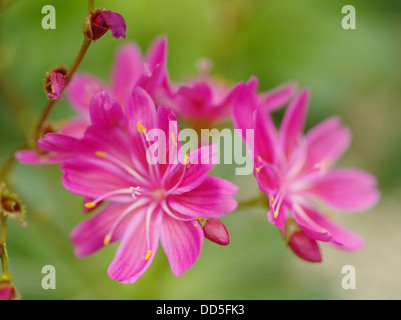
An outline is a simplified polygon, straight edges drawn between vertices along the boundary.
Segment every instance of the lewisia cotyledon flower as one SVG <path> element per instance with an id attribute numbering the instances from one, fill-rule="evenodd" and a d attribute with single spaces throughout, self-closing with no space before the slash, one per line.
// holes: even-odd
<path id="1" fill-rule="evenodd" d="M 269 112 L 263 107 L 256 108 L 251 118 L 244 122 L 252 121 L 255 135 L 254 150 L 255 174 L 260 188 L 269 198 L 270 209 L 268 213 L 268 220 L 281 229 L 287 240 L 289 245 L 297 255 L 306 260 L 316 262 L 321 260 L 320 251 L 316 241 L 325 242 L 340 249 L 353 251 L 363 248 L 364 240 L 360 236 L 338 225 L 328 215 L 323 215 L 317 203 L 322 203 L 332 208 L 344 211 L 364 211 L 375 205 L 380 196 L 376 187 L 377 182 L 374 176 L 362 170 L 354 168 L 331 169 L 331 167 L 348 148 L 351 137 L 350 131 L 342 125 L 338 117 L 329 118 L 313 128 L 304 137 L 303 133 L 309 98 L 309 90 L 304 90 L 294 98 L 284 116 L 279 130 L 277 130 Z M 235 115 L 237 119 L 241 117 L 240 113 Z M 234 112 L 242 112 L 238 107 Z M 243 104 L 243 108 L 252 108 Z M 252 114 L 248 111 L 248 117 Z"/>
<path id="2" fill-rule="evenodd" d="M 62 121 L 57 128 L 53 128 L 46 133 L 55 131 L 62 135 L 56 136 L 49 136 L 46 140 L 42 139 L 38 141 L 39 150 L 24 150 L 18 151 L 15 155 L 18 161 L 28 164 L 50 164 L 59 163 L 70 157 L 72 154 L 71 150 L 75 142 L 82 137 L 86 129 L 90 123 L 89 108 L 89 104 L 93 96 L 97 93 L 103 91 L 107 91 L 125 109 L 129 95 L 136 84 L 140 79 L 141 84 L 153 94 L 157 94 L 168 91 L 168 77 L 166 73 L 166 38 L 160 37 L 154 41 L 146 57 L 143 57 L 140 49 L 136 44 L 132 43 L 124 44 L 117 52 L 114 61 L 114 65 L 112 69 L 111 80 L 109 87 L 96 77 L 88 74 L 76 74 L 65 91 L 68 101 L 76 112 L 78 116 Z M 55 90 L 53 98 L 57 98 L 61 92 Z"/>
<path id="3" fill-rule="evenodd" d="M 150 164 L 147 159 L 146 152 L 150 145 L 148 133 L 151 129 L 161 129 L 169 139 L 171 147 L 164 150 L 168 160 L 181 148 L 178 138 L 178 123 L 172 111 L 162 106 L 156 107 L 151 97 L 142 88 L 135 88 L 127 104 L 125 113 L 116 101 L 105 92 L 97 93 L 92 100 L 90 110 L 92 125 L 88 127 L 84 136 L 75 146 L 75 155 L 64 162 L 61 167 L 64 173 L 62 181 L 66 189 L 85 198 L 85 206 L 88 211 L 93 210 L 103 203 L 107 203 L 96 215 L 80 224 L 72 233 L 71 238 L 75 246 L 75 254 L 81 257 L 89 255 L 113 242 L 121 240 L 115 257 L 108 269 L 108 273 L 110 277 L 124 283 L 133 283 L 141 277 L 153 261 L 160 241 L 169 261 L 172 271 L 176 276 L 180 276 L 195 263 L 201 251 L 204 235 L 201 222 L 226 215 L 235 210 L 237 203 L 233 197 L 238 187 L 225 180 L 207 174 L 213 169 L 212 158 L 215 150 L 214 146 L 206 146 L 181 157 L 180 161 Z M 225 241 L 218 234 L 220 243 Z M 171 123 L 175 124 L 171 130 Z"/>

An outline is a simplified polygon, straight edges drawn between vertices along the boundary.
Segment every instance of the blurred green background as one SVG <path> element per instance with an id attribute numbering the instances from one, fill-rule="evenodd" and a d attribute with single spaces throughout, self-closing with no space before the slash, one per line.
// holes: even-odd
<path id="1" fill-rule="evenodd" d="M 253 74 L 259 77 L 262 91 L 289 80 L 297 80 L 301 87 L 310 87 L 313 94 L 307 123 L 309 128 L 330 115 L 340 115 L 353 132 L 353 145 L 338 165 L 360 167 L 378 176 L 382 199 L 371 212 L 336 217 L 340 222 L 364 236 L 367 242 L 366 249 L 357 253 L 344 252 L 322 245 L 324 263 L 315 265 L 301 261 L 286 248 L 278 230 L 267 222 L 265 210 L 260 208 L 239 210 L 223 219 L 231 235 L 231 245 L 222 248 L 206 240 L 199 261 L 179 279 L 172 274 L 164 253 L 160 250 L 151 266 L 138 283 L 125 286 L 108 278 L 106 271 L 118 245 L 112 245 L 85 259 L 75 258 L 68 236 L 75 225 L 85 218 L 81 211 L 82 199 L 62 189 L 59 166 L 31 167 L 17 164 L 10 177 L 10 186 L 21 195 L 29 209 L 26 228 L 10 220 L 8 242 L 10 258 L 10 271 L 24 299 L 401 299 L 401 217 L 400 212 L 401 186 L 401 105 L 401 2 L 394 0 L 381 1 L 331 0 L 135 0 L 95 1 L 96 5 L 121 13 L 127 21 L 127 40 L 136 41 L 145 50 L 155 36 L 166 34 L 169 40 L 169 71 L 173 80 L 178 81 L 196 73 L 195 62 L 199 57 L 210 57 L 215 63 L 214 73 L 232 82 L 246 80 Z M 80 30 L 87 10 L 86 1 L 38 0 L 14 0 L 9 8 L 0 12 L 0 161 L 5 160 L 23 141 L 47 100 L 42 88 L 42 77 L 55 64 L 71 65 L 82 41 Z M 90 48 L 80 69 L 97 75 L 108 82 L 114 50 L 124 42 L 108 34 Z M 234 167 L 220 165 L 214 173 L 240 185 L 238 199 L 245 200 L 257 194 L 258 188 L 252 176 L 234 177 Z M 357 272 L 357 290 L 344 291 L 341 285 L 343 265 L 354 265 Z M 342 7 L 348 4 L 355 5 L 357 14 L 357 30 L 342 30 Z M 54 5 L 57 12 L 57 30 L 43 30 L 41 8 L 48 4 Z M 43 290 L 41 269 L 44 265 L 54 265 L 57 272 L 57 290 Z M 51 118 L 56 120 L 73 114 L 65 100 L 58 104 Z"/>

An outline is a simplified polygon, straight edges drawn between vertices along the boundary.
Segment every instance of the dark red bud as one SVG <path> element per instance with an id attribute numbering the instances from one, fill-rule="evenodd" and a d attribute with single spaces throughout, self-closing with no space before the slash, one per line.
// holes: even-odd
<path id="1" fill-rule="evenodd" d="M 89 15 L 85 24 L 84 31 L 84 35 L 89 39 L 94 41 L 100 39 L 109 29 L 112 33 L 112 36 L 116 39 L 123 37 L 125 40 L 126 36 L 126 23 L 124 19 L 120 14 L 110 11 L 104 11 L 101 9 L 96 9 Z"/>
<path id="2" fill-rule="evenodd" d="M 319 246 L 315 240 L 310 238 L 302 231 L 296 231 L 291 235 L 289 240 L 288 245 L 297 256 L 306 261 L 311 262 L 317 263 L 322 261 L 322 258 Z"/>
<path id="3" fill-rule="evenodd" d="M 207 239 L 217 244 L 224 246 L 228 245 L 230 241 L 230 238 L 227 230 L 223 223 L 218 219 L 207 219 L 203 227 L 204 234 Z"/>

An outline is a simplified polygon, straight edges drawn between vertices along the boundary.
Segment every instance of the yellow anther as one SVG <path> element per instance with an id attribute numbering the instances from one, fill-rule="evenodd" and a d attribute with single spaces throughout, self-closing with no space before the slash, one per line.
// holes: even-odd
<path id="1" fill-rule="evenodd" d="M 105 239 L 104 240 L 104 245 L 107 246 L 109 245 L 111 240 L 111 236 L 110 235 L 106 235 Z"/>
<path id="2" fill-rule="evenodd" d="M 258 173 L 260 173 L 260 168 L 256 167 L 257 174 Z"/>
<path id="3" fill-rule="evenodd" d="M 145 258 L 145 260 L 149 260 L 150 257 L 152 253 L 151 249 L 150 251 L 149 249 Z"/>
<path id="4" fill-rule="evenodd" d="M 102 151 L 98 151 L 95 153 L 97 157 L 104 158 L 107 156 L 107 153 Z"/>
<path id="5" fill-rule="evenodd" d="M 258 162 L 261 163 L 262 161 L 262 160 L 261 156 L 258 156 Z"/>
<path id="6" fill-rule="evenodd" d="M 323 233 L 327 233 L 329 231 L 325 229 L 322 229 L 321 232 Z"/>
<path id="7" fill-rule="evenodd" d="M 185 165 L 189 163 L 189 156 L 187 153 L 184 158 L 183 163 Z"/>
<path id="8" fill-rule="evenodd" d="M 97 204 L 90 202 L 86 203 L 85 204 L 85 208 L 91 209 L 97 206 L 95 205 Z"/>
<path id="9" fill-rule="evenodd" d="M 137 126 L 138 132 L 144 133 L 148 133 L 146 132 L 148 131 L 146 127 L 145 127 L 139 122 L 138 121 Z"/>
<path id="10" fill-rule="evenodd" d="M 197 227 L 199 225 L 195 224 L 194 223 L 194 227 Z"/>
<path id="11" fill-rule="evenodd" d="M 175 135 L 173 131 L 171 135 L 172 139 L 172 140 L 175 146 L 177 147 L 178 143 L 177 145 L 177 140 Z"/>
<path id="12" fill-rule="evenodd" d="M 279 214 L 279 212 L 278 211 L 274 211 L 274 219 L 278 219 L 277 218 Z"/>
<path id="13" fill-rule="evenodd" d="M 272 204 L 275 200 L 275 199 L 272 195 L 271 200 Z"/>

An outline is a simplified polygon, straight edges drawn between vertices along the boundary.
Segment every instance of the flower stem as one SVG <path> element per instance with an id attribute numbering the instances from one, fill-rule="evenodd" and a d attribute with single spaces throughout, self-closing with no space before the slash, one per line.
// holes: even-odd
<path id="1" fill-rule="evenodd" d="M 94 8 L 94 4 L 95 0 L 88 0 L 88 13 L 90 13 Z"/>
<path id="2" fill-rule="evenodd" d="M 238 205 L 237 209 L 241 209 L 256 206 L 267 207 L 269 202 L 267 197 L 266 194 L 262 193 L 261 193 L 259 197 L 252 199 L 243 201 L 238 203 Z"/>
<path id="3" fill-rule="evenodd" d="M 91 41 L 85 38 L 84 38 L 83 42 L 79 51 L 69 71 L 66 76 L 65 83 L 64 91 L 72 79 L 73 76 L 77 70 L 88 50 L 91 43 Z M 34 132 L 33 137 L 35 144 L 36 149 L 37 147 L 37 142 L 39 139 L 41 134 L 41 130 L 46 120 L 50 114 L 58 100 L 56 99 L 50 99 L 47 103 L 43 112 L 40 118 L 35 127 L 35 131 Z"/>
<path id="4" fill-rule="evenodd" d="M 3 281 L 11 281 L 11 276 L 8 271 L 8 256 L 6 243 L 7 233 L 7 218 L 2 212 L 1 214 L 1 218 L 0 237 L 0 254 L 2 269 L 2 274 L 0 280 Z"/>

